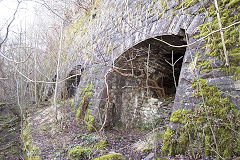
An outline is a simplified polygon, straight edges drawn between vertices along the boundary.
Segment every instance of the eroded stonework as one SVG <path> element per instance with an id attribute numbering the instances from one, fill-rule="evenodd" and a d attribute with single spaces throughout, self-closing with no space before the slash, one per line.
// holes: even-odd
<path id="1" fill-rule="evenodd" d="M 197 68 L 197 62 L 207 59 L 213 59 L 205 56 L 205 40 L 197 41 L 193 37 L 199 34 L 198 26 L 212 20 L 212 18 L 206 18 L 207 12 L 199 12 L 200 8 L 209 5 L 206 3 L 197 3 L 183 10 L 179 7 L 180 3 L 174 0 L 167 1 L 166 7 L 160 0 L 156 2 L 149 0 L 139 1 L 129 0 L 127 4 L 125 1 L 119 0 L 114 1 L 110 0 L 103 0 L 103 3 L 94 11 L 95 17 L 89 19 L 86 24 L 82 26 L 84 32 L 74 37 L 71 41 L 69 48 L 70 55 L 67 58 L 67 62 L 73 62 L 72 66 L 81 65 L 84 69 L 76 92 L 75 99 L 77 106 L 81 99 L 81 90 L 88 84 L 93 84 L 94 88 L 90 107 L 91 113 L 96 118 L 96 122 L 102 125 L 107 101 L 107 91 L 105 81 L 105 76 L 109 73 L 115 62 L 127 51 L 134 46 L 148 39 L 164 36 L 181 36 L 187 44 L 192 44 L 187 46 L 181 66 L 181 71 L 178 79 L 178 85 L 174 102 L 173 111 L 180 109 L 192 109 L 201 102 L 196 97 L 192 85 L 195 79 L 199 77 L 201 68 Z M 131 84 L 140 85 L 137 79 L 129 80 L 124 80 L 122 76 L 114 76 L 108 79 L 110 87 L 112 91 L 111 95 L 108 122 L 109 124 L 116 125 L 131 126 L 136 123 L 140 125 L 144 122 L 148 122 L 161 114 L 161 110 L 165 110 L 161 105 L 161 100 L 155 98 L 154 93 L 150 93 L 149 99 L 146 99 L 146 91 L 142 89 L 136 89 L 125 87 Z M 231 99 L 233 104 L 240 108 L 239 104 L 240 94 L 238 82 L 234 82 L 231 77 L 227 77 L 223 72 L 216 70 L 224 64 L 217 61 L 212 61 L 212 67 L 214 71 L 206 74 L 201 73 L 201 76 L 205 77 L 209 85 L 217 85 L 226 94 L 232 94 Z M 62 77 L 66 77 L 69 71 L 63 69 Z M 180 44 L 174 40 L 167 43 L 179 46 Z M 128 115 L 130 115 L 142 118 L 137 121 Z M 167 116 L 169 113 L 169 108 L 162 112 Z M 172 46 L 172 48 L 183 48 L 181 47 L 176 47 Z M 169 74 L 168 71 L 162 73 Z"/>
<path id="2" fill-rule="evenodd" d="M 108 117 L 109 117 L 109 124 L 107 125 L 114 126 L 130 128 L 140 127 L 144 125 L 148 125 L 155 124 L 163 126 L 168 124 L 173 104 L 173 98 L 168 98 L 168 100 L 161 99 L 157 98 L 152 98 L 157 95 L 151 90 L 147 90 L 143 88 L 139 87 L 141 82 L 135 79 L 122 77 L 115 73 L 111 73 L 111 78 L 108 79 L 110 86 L 110 99 L 111 99 Z"/>

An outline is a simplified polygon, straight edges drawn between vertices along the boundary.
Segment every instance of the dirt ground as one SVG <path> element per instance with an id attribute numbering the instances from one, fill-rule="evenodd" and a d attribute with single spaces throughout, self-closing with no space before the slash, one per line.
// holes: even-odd
<path id="1" fill-rule="evenodd" d="M 40 156 L 41 159 L 53 159 L 66 160 L 70 159 L 69 156 L 69 152 L 73 147 L 78 146 L 87 147 L 91 147 L 93 151 L 92 159 L 106 154 L 115 152 L 123 154 L 126 159 L 138 160 L 146 158 L 149 154 L 153 154 L 160 156 L 160 150 L 161 144 L 155 145 L 154 149 L 148 146 L 147 142 L 145 142 L 146 136 L 151 130 L 147 131 L 139 129 L 117 129 L 105 130 L 104 133 L 93 132 L 93 133 L 87 131 L 83 124 L 75 119 L 76 110 L 72 107 L 69 102 L 66 102 L 59 107 L 58 118 L 58 123 L 56 123 L 55 118 L 54 111 L 54 107 L 49 104 L 42 104 L 39 108 L 33 107 L 29 109 L 28 120 L 29 134 L 32 138 L 31 143 L 34 149 L 34 153 L 26 153 L 36 156 Z M 97 143 L 103 139 L 107 139 L 108 142 L 105 148 L 97 149 L 93 146 Z"/>

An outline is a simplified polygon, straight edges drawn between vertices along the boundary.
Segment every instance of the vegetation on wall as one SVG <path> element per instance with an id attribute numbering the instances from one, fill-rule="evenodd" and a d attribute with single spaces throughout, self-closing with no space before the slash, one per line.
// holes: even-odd
<path id="1" fill-rule="evenodd" d="M 84 121 L 86 124 L 88 131 L 93 131 L 94 127 L 93 129 L 94 123 L 94 117 L 91 115 L 90 110 L 88 107 L 89 107 L 89 102 L 92 96 L 93 92 L 92 93 L 93 87 L 93 85 L 91 84 L 87 84 L 85 88 L 82 89 L 81 96 L 82 96 L 81 100 L 79 104 L 79 107 L 76 114 L 76 120 L 78 121 L 80 119 L 84 120 Z"/>
<path id="2" fill-rule="evenodd" d="M 133 33 L 131 28 L 139 29 L 146 26 L 146 34 L 148 25 L 162 17 L 162 15 L 168 11 L 169 1 L 165 0 L 154 0 L 146 7 L 147 2 L 143 0 L 139 2 L 137 7 L 132 10 L 128 5 L 135 1 L 123 1 L 119 4 L 114 1 L 109 1 L 114 8 L 103 12 L 104 8 L 98 9 L 103 0 L 88 0 L 86 5 L 81 6 L 80 1 L 76 1 L 80 7 L 86 7 L 84 12 L 79 14 L 71 13 L 71 9 L 65 9 L 70 3 L 66 2 L 57 9 L 65 11 L 53 14 L 63 21 L 62 25 L 64 31 L 63 46 L 58 48 L 59 44 L 59 33 L 60 23 L 56 19 L 56 24 L 52 28 L 47 26 L 45 30 L 35 29 L 35 33 L 31 33 L 31 36 L 27 35 L 27 30 L 21 32 L 19 37 L 14 37 L 18 40 L 12 42 L 17 44 L 5 44 L 7 37 L 0 44 L 1 53 L 0 72 L 1 88 L 7 86 L 4 90 L 4 95 L 8 95 L 7 91 L 11 90 L 14 95 L 10 100 L 15 102 L 21 110 L 22 116 L 25 108 L 34 106 L 32 112 L 39 110 L 37 103 L 42 103 L 43 108 L 49 107 L 48 100 L 51 101 L 50 96 L 42 101 L 43 94 L 47 92 L 47 84 L 53 86 L 53 84 L 61 83 L 69 78 L 63 79 L 65 69 L 72 65 L 79 58 L 86 62 L 91 62 L 93 55 L 99 60 L 93 65 L 98 65 L 103 60 L 108 65 L 105 61 L 105 55 L 112 57 L 108 62 L 115 58 L 116 45 L 113 39 L 118 38 L 117 42 L 125 42 Z M 192 110 L 185 110 L 181 109 L 174 111 L 170 119 L 171 123 L 180 126 L 178 129 L 168 128 L 163 136 L 162 154 L 167 156 L 186 155 L 193 159 L 207 158 L 232 159 L 240 156 L 240 118 L 239 111 L 231 102 L 231 93 L 227 94 L 222 94 L 220 90 L 215 86 L 211 87 L 207 85 L 205 79 L 196 79 L 193 85 L 196 97 L 203 101 Z M 233 76 L 234 81 L 240 80 L 240 25 L 231 25 L 240 20 L 240 0 L 218 0 L 221 21 L 224 31 L 225 44 L 223 44 L 220 32 L 216 32 L 205 38 L 205 42 L 206 55 L 197 55 L 201 61 L 197 63 L 202 73 L 208 72 L 213 69 L 213 60 L 209 60 L 209 57 L 224 62 L 226 57 L 224 55 L 223 46 L 226 45 L 227 53 L 230 60 L 230 66 L 227 67 L 223 65 L 217 69 L 223 71 L 228 75 Z M 208 22 L 198 27 L 200 34 L 194 38 L 201 38 L 219 29 L 219 22 L 213 2 L 210 0 L 175 0 L 178 4 L 167 18 L 172 18 L 183 11 L 199 2 L 202 8 L 191 15 L 200 14 Z M 93 84 L 88 84 L 81 90 L 80 100 L 77 110 L 73 115 L 68 115 L 76 123 L 69 123 L 60 113 L 59 128 L 77 126 L 73 132 L 80 132 L 78 127 L 86 127 L 88 131 L 94 131 L 95 120 L 90 109 L 93 92 Z M 90 159 L 97 158 L 94 160 L 109 159 L 125 159 L 120 153 L 109 154 L 98 158 L 98 153 L 94 150 L 104 150 L 101 155 L 106 154 L 109 145 L 107 140 L 100 141 L 90 148 L 75 143 L 79 141 L 76 136 L 69 135 L 68 138 L 75 141 L 73 146 L 78 146 L 72 149 L 70 140 L 63 147 L 70 158 L 75 159 Z M 26 118 L 22 126 L 22 148 L 26 155 L 25 159 L 40 159 L 40 148 L 33 146 L 33 132 L 31 131 L 34 127 L 28 123 Z M 3 123 L 0 126 L 0 130 L 8 128 L 10 133 L 17 128 L 12 126 L 15 119 L 5 119 L 3 115 L 0 119 Z M 61 67 L 61 78 L 54 80 L 57 52 L 62 50 L 60 69 Z M 58 130 L 52 130 L 53 133 L 51 138 L 58 136 Z M 96 22 L 100 12 L 107 15 L 102 17 Z M 136 42 L 143 34 L 139 34 L 132 41 Z M 102 73 L 104 69 L 98 70 L 92 74 Z M 0 141 L 5 141 L 8 136 L 2 136 Z M 157 90 L 162 89 L 156 84 L 153 88 Z M 51 1 L 46 0 L 43 5 L 48 5 Z M 114 11 L 119 12 L 121 9 L 122 15 L 115 14 Z M 148 76 L 147 81 L 154 83 Z M 17 149 L 12 151 L 14 154 L 18 153 Z M 58 3 L 53 1 L 52 7 Z M 54 11 L 49 4 L 48 9 Z M 2 80 L 8 81 L 2 84 Z M 39 118 L 42 120 L 48 116 Z M 133 23 L 129 25 L 124 22 Z M 3 45 L 7 49 L 6 53 Z M 4 146 L 1 150 L 6 149 Z M 128 60 L 128 64 L 132 66 Z M 75 106 L 73 102 L 71 106 Z M 231 27 L 225 28 L 230 25 Z"/>
<path id="3" fill-rule="evenodd" d="M 240 63 L 239 65 L 240 59 L 240 49 L 239 51 L 240 40 L 239 35 L 240 37 L 240 25 L 238 24 L 224 30 L 224 34 L 225 44 L 230 60 L 230 66 L 231 67 L 227 68 L 223 65 L 221 69 L 226 73 L 230 75 L 233 75 L 235 80 L 239 80 L 240 78 Z M 219 8 L 221 19 L 221 21 L 223 28 L 235 23 L 236 22 L 240 21 L 240 11 L 238 6 L 240 5 L 240 1 L 236 0 L 222 0 L 224 1 L 219 1 Z M 223 44 L 221 40 L 221 37 L 219 32 L 217 32 L 204 39 L 206 40 L 206 56 L 214 57 L 215 59 L 225 61 L 224 59 L 223 48 Z M 210 13 L 208 13 L 208 17 L 210 17 L 214 18 L 213 20 L 204 24 L 200 26 L 199 25 L 200 33 L 196 38 L 199 38 L 207 35 L 211 32 L 219 29 L 218 19 L 217 18 L 217 14 L 214 5 L 212 5 L 206 10 Z M 203 65 L 204 67 L 208 69 L 204 71 L 210 71 L 212 66 L 211 65 L 205 66 L 207 65 Z M 205 62 L 201 62 L 199 63 L 203 63 Z"/>
<path id="4" fill-rule="evenodd" d="M 230 96 L 223 95 L 216 86 L 211 87 L 206 84 L 206 80 L 202 79 L 199 79 L 194 82 L 193 86 L 195 89 L 195 93 L 202 101 L 198 107 L 197 105 L 193 111 L 189 110 L 185 111 L 180 109 L 172 113 L 170 120 L 174 126 L 175 123 L 179 123 L 181 127 L 177 129 L 168 128 L 163 137 L 163 142 L 162 151 L 163 155 L 173 156 L 181 154 L 186 155 L 195 159 L 214 157 L 220 159 L 230 159 L 240 156 L 240 146 L 239 148 L 240 140 L 240 115 L 238 110 L 230 101 Z M 233 75 L 235 80 L 240 80 L 239 72 L 240 73 L 239 63 L 240 61 L 240 52 L 239 48 L 240 42 L 239 36 L 240 32 L 239 24 L 238 24 L 224 30 L 224 36 L 226 48 L 230 59 L 230 67 L 222 66 L 221 68 L 226 74 Z M 223 28 L 228 26 L 240 20 L 240 14 L 239 7 L 240 1 L 236 0 L 224 0 L 218 2 Z M 205 57 L 212 57 L 217 60 L 225 62 L 225 58 L 223 52 L 223 45 L 219 31 L 205 38 L 206 42 L 205 48 L 206 52 Z M 219 24 L 215 7 L 212 3 L 208 9 L 202 8 L 203 11 L 208 11 L 208 15 L 206 18 L 211 17 L 214 19 L 200 26 L 199 25 L 200 34 L 194 38 L 204 37 L 213 31 L 219 29 Z M 212 71 L 212 62 L 202 57 L 203 61 L 199 62 L 197 67 L 201 68 L 201 73 Z"/>
<path id="5" fill-rule="evenodd" d="M 230 159 L 236 157 L 240 156 L 240 133 L 240 115 L 237 108 L 232 105 L 228 97 L 222 98 L 220 91 L 218 90 L 216 86 L 212 87 L 208 86 L 203 78 L 198 81 L 197 79 L 193 86 L 198 97 L 203 99 L 201 104 L 196 107 L 194 111 L 189 111 L 178 110 L 173 113 L 170 121 L 174 123 L 180 123 L 181 125 L 180 130 L 171 130 L 169 127 L 163 136 L 163 143 L 162 150 L 163 154 L 171 156 L 179 154 L 184 154 L 194 158 L 205 158 L 209 157 L 226 158 Z"/>

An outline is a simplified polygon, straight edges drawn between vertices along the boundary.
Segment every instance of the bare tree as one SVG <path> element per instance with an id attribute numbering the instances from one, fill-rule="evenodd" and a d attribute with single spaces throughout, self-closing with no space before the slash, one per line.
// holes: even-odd
<path id="1" fill-rule="evenodd" d="M 57 64 L 56 75 L 56 81 L 55 85 L 54 98 L 55 113 L 56 123 L 57 121 L 57 97 L 58 83 L 57 84 L 59 77 L 59 72 L 60 60 L 62 49 L 63 37 L 63 33 L 64 27 L 63 29 L 64 21 L 62 21 L 61 29 L 60 33 L 61 31 L 60 36 L 60 40 L 58 52 Z"/>
<path id="2" fill-rule="evenodd" d="M 3 43 L 5 43 L 8 37 L 9 33 L 9 31 L 10 27 L 15 19 L 17 13 L 20 5 L 22 1 L 18 1 L 18 3 L 12 18 L 6 28 L 6 33 L 4 37 L 0 42 L 0 50 L 2 47 Z"/>

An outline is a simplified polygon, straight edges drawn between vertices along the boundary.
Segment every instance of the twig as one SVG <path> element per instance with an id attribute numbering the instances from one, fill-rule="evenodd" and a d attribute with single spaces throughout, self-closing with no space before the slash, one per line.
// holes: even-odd
<path id="1" fill-rule="evenodd" d="M 82 74 L 76 74 L 68 77 L 62 80 L 56 81 L 58 82 L 46 81 L 36 81 L 31 79 L 24 74 L 15 67 L 17 66 L 12 65 L 19 74 L 28 80 L 28 82 L 33 83 L 37 82 L 38 83 L 54 84 L 58 83 L 62 83 L 69 79 L 71 79 L 73 77 L 79 76 Z"/>
<path id="2" fill-rule="evenodd" d="M 55 15 L 61 19 L 61 20 L 66 21 L 63 17 L 56 13 L 44 0 L 43 3 L 36 1 L 34 1 L 34 2 L 39 4 L 43 6 L 50 11 Z"/>
<path id="3" fill-rule="evenodd" d="M 173 74 L 174 84 L 176 89 L 177 87 L 175 75 L 175 67 L 174 67 L 177 62 L 182 58 L 184 57 L 182 56 L 179 58 L 174 62 L 173 61 L 174 59 L 173 54 L 173 50 L 172 52 L 172 59 L 171 57 L 172 62 L 171 63 L 169 62 L 165 59 L 165 60 L 172 68 Z"/>
<path id="4" fill-rule="evenodd" d="M 17 8 L 16 8 L 14 13 L 13 16 L 12 20 L 10 22 L 7 27 L 6 34 L 2 42 L 0 42 L 0 50 L 1 48 L 3 43 L 7 40 L 9 32 L 9 29 L 14 20 L 15 20 L 16 14 L 21 3 L 21 1 L 18 1 Z"/>
<path id="5" fill-rule="evenodd" d="M 28 55 L 26 59 L 22 61 L 16 61 L 12 59 L 9 58 L 0 52 L 0 56 L 1 56 L 11 62 L 13 62 L 17 64 L 24 63 L 29 59 L 32 54 L 32 53 Z"/>
<path id="6" fill-rule="evenodd" d="M 110 102 L 109 87 L 108 83 L 107 82 L 107 76 L 110 71 L 111 73 L 110 69 L 105 76 L 104 79 L 105 77 L 105 83 L 107 91 L 107 101 L 105 109 L 105 114 L 104 121 L 99 131 L 100 133 L 102 131 L 105 126 L 107 119 L 108 115 L 106 114 L 108 114 L 108 110 Z"/>
<path id="7" fill-rule="evenodd" d="M 213 34 L 222 30 L 225 30 L 235 25 L 240 24 L 240 21 L 239 21 L 237 22 L 236 22 L 228 26 L 221 29 L 216 30 L 211 32 L 205 36 L 200 38 L 193 42 L 188 44 L 184 45 L 177 46 L 169 43 L 163 40 L 153 37 L 154 38 L 151 38 L 156 40 L 164 43 L 171 47 L 178 48 L 188 47 L 195 44 L 196 43 L 200 41 L 202 41 L 206 38 Z M 127 22 L 125 21 L 129 26 L 137 32 L 147 35 L 152 37 L 152 36 L 139 30 Z"/>
<path id="8" fill-rule="evenodd" d="M 157 93 L 159 97 L 160 98 L 165 97 L 165 95 L 164 88 L 159 87 L 157 82 L 154 80 L 150 78 L 148 78 L 148 81 L 153 83 L 155 86 L 148 86 L 150 85 L 146 86 L 142 86 L 142 88 L 152 88 L 157 89 Z M 139 79 L 146 79 L 146 76 L 144 75 L 137 76 L 132 74 L 127 74 L 123 73 L 118 70 L 114 68 L 112 68 L 112 72 L 113 71 L 117 73 L 122 76 L 127 77 L 129 77 Z"/>
<path id="9" fill-rule="evenodd" d="M 223 48 L 226 62 L 226 64 L 224 65 L 229 66 L 229 57 L 226 49 L 224 36 L 223 31 L 221 20 L 219 12 L 218 3 L 217 5 L 217 0 L 214 0 L 215 6 L 217 13 L 218 24 L 220 29 L 221 39 L 223 44 Z"/>
<path id="10" fill-rule="evenodd" d="M 9 78 L 0 78 L 0 80 L 7 80 Z"/>
<path id="11" fill-rule="evenodd" d="M 147 63 L 147 70 L 146 77 L 147 75 L 146 81 L 146 85 L 149 86 L 148 83 L 148 78 L 149 78 L 148 74 L 149 68 L 149 63 L 150 49 L 150 45 L 149 43 L 148 50 Z M 147 98 L 149 94 L 149 87 L 147 89 Z"/>

